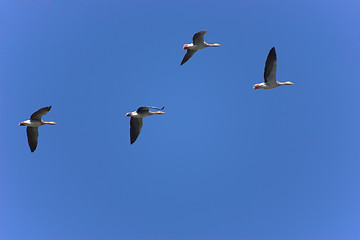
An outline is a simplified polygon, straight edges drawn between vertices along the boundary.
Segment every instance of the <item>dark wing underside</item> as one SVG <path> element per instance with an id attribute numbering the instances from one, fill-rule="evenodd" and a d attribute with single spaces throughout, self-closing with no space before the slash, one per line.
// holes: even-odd
<path id="1" fill-rule="evenodd" d="M 136 112 L 140 114 L 146 112 L 148 112 L 150 108 L 151 107 L 139 107 Z"/>
<path id="2" fill-rule="evenodd" d="M 195 45 L 200 43 L 204 43 L 204 35 L 208 32 L 205 30 L 198 32 L 193 35 L 193 44 L 195 44 Z"/>
<path id="3" fill-rule="evenodd" d="M 151 109 L 163 110 L 165 108 L 163 107 L 164 108 L 150 107 L 139 107 L 136 112 L 140 114 L 146 112 L 147 112 Z"/>
<path id="4" fill-rule="evenodd" d="M 276 52 L 274 46 L 269 52 L 266 62 L 264 72 L 264 82 L 266 83 L 269 81 L 275 81 L 276 79 L 277 60 Z"/>
<path id="5" fill-rule="evenodd" d="M 141 118 L 137 118 L 131 117 L 130 124 L 130 141 L 132 145 L 135 142 L 139 135 L 143 124 L 143 119 Z"/>
<path id="6" fill-rule="evenodd" d="M 33 152 L 34 152 L 37 146 L 39 133 L 38 132 L 38 127 L 27 127 L 27 131 L 28 143 L 32 153 Z"/>
<path id="7" fill-rule="evenodd" d="M 187 52 L 182 60 L 181 65 L 182 65 L 186 62 L 195 54 L 197 50 L 192 50 L 188 49 Z"/>
<path id="8" fill-rule="evenodd" d="M 36 120 L 40 121 L 43 115 L 44 115 L 50 111 L 51 107 L 52 106 L 47 106 L 49 107 L 45 107 L 40 109 L 32 114 L 30 118 L 32 120 Z"/>

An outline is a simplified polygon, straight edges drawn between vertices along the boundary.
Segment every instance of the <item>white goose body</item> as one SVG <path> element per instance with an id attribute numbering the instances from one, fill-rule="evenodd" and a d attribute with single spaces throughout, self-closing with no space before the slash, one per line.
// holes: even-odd
<path id="1" fill-rule="evenodd" d="M 263 83 L 257 84 L 256 90 L 257 88 L 264 89 L 272 89 L 277 87 L 281 85 L 278 81 L 274 81 L 276 82 Z"/>
<path id="2" fill-rule="evenodd" d="M 154 114 L 154 113 L 149 111 L 147 112 L 141 112 L 139 113 L 136 111 L 132 112 L 130 114 L 131 117 L 138 118 L 143 118 Z"/>
<path id="3" fill-rule="evenodd" d="M 206 48 L 207 47 L 209 47 L 207 43 L 203 42 L 200 43 L 195 45 L 193 43 L 187 44 L 185 44 L 183 48 L 184 50 L 186 49 L 195 50 L 195 51 Z"/>
<path id="4" fill-rule="evenodd" d="M 44 125 L 41 121 L 33 120 L 28 120 L 21 122 L 23 123 L 22 126 L 35 127 L 40 127 L 38 126 Z"/>

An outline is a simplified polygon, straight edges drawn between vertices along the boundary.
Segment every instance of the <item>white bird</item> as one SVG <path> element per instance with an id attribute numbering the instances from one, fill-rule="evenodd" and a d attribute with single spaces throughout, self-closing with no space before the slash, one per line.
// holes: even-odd
<path id="1" fill-rule="evenodd" d="M 56 123 L 51 121 L 52 122 L 46 122 L 41 119 L 43 115 L 50 111 L 51 107 L 52 106 L 48 106 L 40 109 L 31 115 L 30 120 L 23 121 L 18 125 L 23 126 L 27 126 L 27 131 L 28 143 L 32 152 L 34 152 L 37 146 L 39 133 L 38 132 L 38 127 L 47 124 L 52 125 L 56 125 Z"/>
<path id="2" fill-rule="evenodd" d="M 166 113 L 161 111 L 151 112 L 150 109 L 164 110 L 164 107 L 160 109 L 161 108 L 151 107 L 139 107 L 136 111 L 128 113 L 125 116 L 131 117 L 130 124 L 130 143 L 132 144 L 135 142 L 139 135 L 143 124 L 143 118 L 151 115 L 160 114 L 164 114 Z"/>
<path id="3" fill-rule="evenodd" d="M 253 87 L 256 91 L 256 89 L 271 89 L 284 85 L 293 85 L 293 83 L 289 81 L 285 82 L 278 82 L 276 79 L 277 62 L 277 58 L 274 46 L 270 51 L 267 58 L 264 71 L 264 82 L 259 84 L 255 84 Z"/>
<path id="4" fill-rule="evenodd" d="M 205 30 L 194 34 L 193 39 L 193 43 L 187 44 L 186 43 L 183 47 L 183 50 L 187 50 L 187 52 L 182 61 L 181 64 L 182 65 L 192 57 L 197 51 L 198 50 L 203 49 L 207 47 L 217 47 L 221 46 L 221 45 L 217 43 L 211 44 L 206 43 L 204 40 L 204 35 L 208 32 Z"/>

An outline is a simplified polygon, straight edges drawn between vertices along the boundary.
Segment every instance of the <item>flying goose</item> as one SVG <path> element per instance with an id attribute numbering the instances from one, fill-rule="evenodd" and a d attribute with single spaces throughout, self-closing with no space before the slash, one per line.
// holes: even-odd
<path id="1" fill-rule="evenodd" d="M 151 112 L 150 109 L 164 110 L 164 107 L 160 109 L 161 108 L 153 107 L 139 107 L 136 111 L 128 113 L 125 116 L 131 117 L 130 124 L 130 143 L 132 144 L 135 142 L 139 135 L 143 124 L 143 118 L 151 115 L 160 114 L 164 114 L 166 113 L 161 111 Z"/>
<path id="2" fill-rule="evenodd" d="M 186 43 L 183 47 L 183 50 L 187 49 L 187 52 L 182 61 L 181 64 L 182 65 L 186 62 L 195 54 L 197 50 L 203 49 L 207 47 L 217 47 L 221 46 L 221 45 L 217 43 L 211 44 L 206 43 L 204 40 L 204 35 L 208 32 L 205 30 L 194 34 L 193 39 L 193 43 L 187 44 Z"/>
<path id="3" fill-rule="evenodd" d="M 38 127 L 46 124 L 55 125 L 56 125 L 56 123 L 51 121 L 49 122 L 44 121 L 40 118 L 51 110 L 51 106 L 48 106 L 40 109 L 31 115 L 30 120 L 27 120 L 20 123 L 19 126 L 27 126 L 27 131 L 28 143 L 32 152 L 34 152 L 37 146 L 39 133 L 38 132 Z"/>
<path id="4" fill-rule="evenodd" d="M 255 84 L 253 87 L 256 91 L 256 89 L 271 89 L 284 85 L 293 85 L 293 83 L 289 81 L 285 82 L 279 82 L 276 80 L 277 60 L 275 48 L 273 47 L 270 51 L 267 58 L 264 71 L 264 82 L 259 84 Z"/>

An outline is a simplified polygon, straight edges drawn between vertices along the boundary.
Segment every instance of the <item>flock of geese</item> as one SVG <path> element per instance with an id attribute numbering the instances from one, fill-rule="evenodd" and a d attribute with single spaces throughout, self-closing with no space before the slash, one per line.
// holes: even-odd
<path id="1" fill-rule="evenodd" d="M 21 126 L 27 126 L 27 133 L 28 141 L 31 152 L 35 151 L 37 146 L 39 133 L 37 127 L 48 124 L 51 125 L 56 125 L 56 123 L 51 121 L 47 122 L 42 120 L 42 117 L 51 110 L 51 105 L 40 109 L 32 114 L 29 120 L 24 121 L 19 124 Z M 275 48 L 273 47 L 268 54 L 264 71 L 264 82 L 256 84 L 252 87 L 255 89 L 272 89 L 284 85 L 293 85 L 293 83 L 288 81 L 286 82 L 279 82 L 276 80 L 277 58 Z M 130 122 L 130 143 L 133 144 L 137 139 L 140 133 L 143 123 L 143 118 L 151 115 L 162 114 L 166 114 L 162 110 L 165 108 L 149 107 L 140 107 L 135 111 L 127 113 L 125 116 L 131 117 Z M 208 32 L 205 30 L 194 34 L 192 43 L 183 45 L 183 49 L 187 51 L 181 63 L 181 66 L 190 59 L 198 50 L 210 47 L 217 47 L 222 46 L 219 43 L 209 44 L 204 41 L 204 35 Z M 150 111 L 150 109 L 155 109 L 160 111 Z"/>

